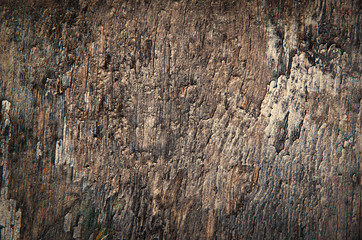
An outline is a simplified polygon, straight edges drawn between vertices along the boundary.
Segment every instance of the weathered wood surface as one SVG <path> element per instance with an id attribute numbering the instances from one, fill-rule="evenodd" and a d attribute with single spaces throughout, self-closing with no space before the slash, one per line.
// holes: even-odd
<path id="1" fill-rule="evenodd" d="M 345 0 L 295 1 L 185 1 L 3 1 L 0 6 L 0 99 L 1 103 L 0 136 L 0 232 L 3 239 L 100 239 L 108 235 L 107 239 L 361 239 L 361 140 L 360 15 L 359 1 Z"/>

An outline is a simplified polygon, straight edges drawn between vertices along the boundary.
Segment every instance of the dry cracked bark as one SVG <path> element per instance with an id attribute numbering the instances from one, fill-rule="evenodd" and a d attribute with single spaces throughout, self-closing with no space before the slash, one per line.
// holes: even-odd
<path id="1" fill-rule="evenodd" d="M 1 102 L 0 207 L 0 234 L 5 239 L 325 239 L 359 239 L 361 235 L 361 104 L 359 2 L 350 0 L 288 1 L 185 1 L 40 1 L 2 0 L 0 6 L 0 98 Z"/>

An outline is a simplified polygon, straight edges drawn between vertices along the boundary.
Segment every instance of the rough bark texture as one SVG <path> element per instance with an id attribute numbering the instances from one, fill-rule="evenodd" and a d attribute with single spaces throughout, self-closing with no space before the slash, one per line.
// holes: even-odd
<path id="1" fill-rule="evenodd" d="M 362 86 L 360 75 L 360 1 L 347 0 L 291 1 L 252 0 L 248 1 L 160 1 L 6 1 L 2 0 L 0 7 L 0 161 L 0 232 L 3 239 L 361 239 L 361 170 L 360 159 L 362 146 L 361 119 Z"/>

